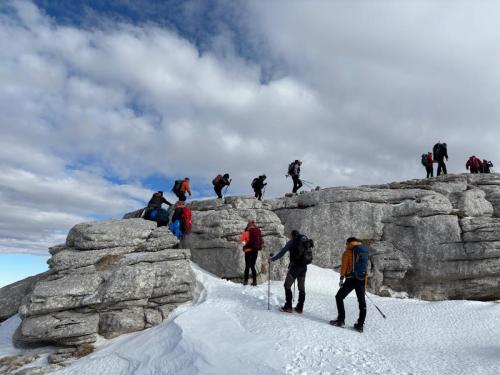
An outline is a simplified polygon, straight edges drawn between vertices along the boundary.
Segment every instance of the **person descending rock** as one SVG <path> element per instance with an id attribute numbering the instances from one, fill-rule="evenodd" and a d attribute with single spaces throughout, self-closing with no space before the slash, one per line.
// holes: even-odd
<path id="1" fill-rule="evenodd" d="M 163 197 L 163 191 L 159 191 L 154 193 L 147 206 L 144 216 L 146 220 L 156 221 L 158 227 L 165 226 L 168 224 L 168 214 L 166 210 L 161 208 L 163 203 L 164 203 L 171 207 L 172 204 Z"/>
<path id="2" fill-rule="evenodd" d="M 291 238 L 276 256 L 267 258 L 269 263 L 280 259 L 286 252 L 290 251 L 290 261 L 287 274 L 284 285 L 286 302 L 284 306 L 280 309 L 284 312 L 292 313 L 292 300 L 293 296 L 291 288 L 296 279 L 298 280 L 299 297 L 298 302 L 295 308 L 295 312 L 302 313 L 305 299 L 305 281 L 307 269 L 307 265 L 311 263 L 313 258 L 312 249 L 314 246 L 314 241 L 301 234 L 296 230 L 291 231 Z"/>
<path id="3" fill-rule="evenodd" d="M 218 198 L 222 199 L 222 190 L 225 186 L 229 186 L 232 180 L 230 178 L 229 174 L 227 173 L 223 175 L 218 175 L 214 178 L 212 182 L 214 187 L 214 191 L 216 192 Z"/>
<path id="4" fill-rule="evenodd" d="M 343 300 L 353 289 L 355 290 L 359 306 L 359 317 L 357 322 L 353 327 L 362 333 L 367 311 L 365 297 L 365 289 L 367 281 L 368 255 L 368 247 L 362 244 L 359 240 L 354 237 L 349 237 L 346 242 L 346 247 L 342 257 L 341 263 L 340 282 L 339 284 L 340 288 L 336 296 L 336 302 L 338 313 L 337 319 L 330 321 L 331 325 L 341 327 L 345 325 L 345 312 Z"/>
<path id="5" fill-rule="evenodd" d="M 299 189 L 303 186 L 302 182 L 300 179 L 300 168 L 303 162 L 299 160 L 295 160 L 295 161 L 289 164 L 287 176 L 291 176 L 293 181 L 293 188 L 292 193 L 296 194 Z"/>
<path id="6" fill-rule="evenodd" d="M 172 217 L 172 221 L 169 226 L 169 228 L 172 232 L 177 238 L 181 238 L 190 233 L 192 226 L 191 218 L 192 216 L 191 210 L 187 207 L 183 201 L 180 201 L 176 203 L 174 212 Z"/>
<path id="7" fill-rule="evenodd" d="M 255 193 L 255 198 L 259 199 L 257 200 L 262 200 L 263 193 L 262 191 L 267 184 L 267 183 L 263 182 L 267 179 L 265 173 L 264 175 L 260 175 L 259 177 L 254 178 L 251 185 Z"/>
<path id="8" fill-rule="evenodd" d="M 481 174 L 482 173 L 491 173 L 491 168 L 493 168 L 493 163 L 490 161 L 485 160 L 487 159 L 483 159 L 482 164 Z"/>
<path id="9" fill-rule="evenodd" d="M 433 159 L 431 151 L 426 154 L 422 154 L 421 158 L 421 162 L 422 164 L 426 169 L 426 174 L 427 172 L 426 178 L 434 177 L 433 176 Z"/>
<path id="10" fill-rule="evenodd" d="M 243 249 L 245 256 L 244 285 L 248 285 L 249 272 L 251 268 L 252 274 L 252 286 L 257 286 L 257 272 L 255 268 L 256 262 L 258 256 L 258 252 L 262 249 L 263 245 L 263 240 L 261 230 L 257 227 L 256 223 L 252 219 L 248 224 L 244 232 L 240 238 L 240 241 L 244 244 Z"/>
<path id="11" fill-rule="evenodd" d="M 438 142 L 438 143 L 434 145 L 433 150 L 433 152 L 434 160 L 438 163 L 437 174 L 438 177 L 441 173 L 447 175 L 447 170 L 446 165 L 444 162 L 445 157 L 447 162 L 448 160 L 447 144 Z"/>
<path id="12" fill-rule="evenodd" d="M 468 171 L 469 169 L 471 174 L 475 174 L 479 173 L 483 170 L 482 161 L 474 155 L 471 155 L 467 161 L 465 166 Z"/>
<path id="13" fill-rule="evenodd" d="M 187 177 L 183 180 L 176 180 L 172 189 L 172 192 L 178 197 L 179 201 L 186 201 L 187 197 L 186 196 L 186 192 L 188 193 L 191 198 L 191 194 L 192 195 L 189 181 L 191 180 Z"/>

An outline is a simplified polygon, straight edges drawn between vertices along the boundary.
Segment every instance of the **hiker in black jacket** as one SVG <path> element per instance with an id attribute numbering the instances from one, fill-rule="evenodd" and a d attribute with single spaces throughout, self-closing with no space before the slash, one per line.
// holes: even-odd
<path id="1" fill-rule="evenodd" d="M 262 200 L 263 193 L 262 191 L 267 184 L 267 183 L 263 182 L 266 180 L 266 175 L 261 175 L 261 176 L 254 178 L 251 185 L 255 193 L 255 198 L 259 199 L 257 200 Z"/>
<path id="2" fill-rule="evenodd" d="M 447 174 L 447 169 L 444 161 L 445 157 L 448 162 L 447 144 L 438 142 L 438 143 L 434 145 L 433 149 L 434 159 L 438 164 L 437 171 L 437 175 L 438 177 L 441 173 L 445 175 Z"/>
<path id="3" fill-rule="evenodd" d="M 303 185 L 302 181 L 300 179 L 300 172 L 301 172 L 300 168 L 302 164 L 302 161 L 296 159 L 289 171 L 289 175 L 292 177 L 293 183 L 293 188 L 292 193 L 296 194 L 297 192 Z"/>
<path id="4" fill-rule="evenodd" d="M 168 215 L 167 211 L 161 208 L 163 203 L 167 204 L 168 206 L 172 206 L 172 203 L 171 203 L 163 197 L 163 191 L 159 191 L 154 193 L 152 197 L 148 203 L 144 217 L 144 219 L 149 220 L 156 221 L 158 224 L 158 226 L 164 226 L 168 224 Z"/>
<path id="5" fill-rule="evenodd" d="M 287 274 L 284 285 L 286 302 L 284 306 L 280 309 L 284 312 L 292 313 L 292 300 L 293 296 L 291 288 L 297 278 L 298 282 L 299 296 L 298 302 L 295 308 L 295 312 L 302 313 L 305 299 L 305 281 L 307 269 L 307 264 L 304 264 L 303 260 L 297 257 L 299 242 L 303 236 L 296 230 L 291 231 L 291 238 L 281 250 L 281 251 L 274 256 L 268 258 L 268 262 L 270 263 L 279 259 L 284 256 L 286 252 L 290 252 L 290 261 Z"/>
<path id="6" fill-rule="evenodd" d="M 218 175 L 214 178 L 212 182 L 214 187 L 214 191 L 216 192 L 218 198 L 222 199 L 222 190 L 225 186 L 229 186 L 231 182 L 230 175 L 227 173 L 223 175 Z"/>

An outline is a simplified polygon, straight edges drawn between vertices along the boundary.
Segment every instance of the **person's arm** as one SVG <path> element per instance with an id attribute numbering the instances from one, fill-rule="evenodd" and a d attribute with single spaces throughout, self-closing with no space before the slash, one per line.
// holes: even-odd
<path id="1" fill-rule="evenodd" d="M 171 203 L 163 197 L 162 198 L 162 203 L 164 203 L 168 205 L 169 206 L 170 206 L 173 204 Z"/>
<path id="2" fill-rule="evenodd" d="M 291 240 L 286 243 L 286 244 L 278 253 L 271 258 L 270 259 L 271 262 L 279 259 L 284 256 L 285 253 L 291 249 L 293 242 L 293 240 Z"/>

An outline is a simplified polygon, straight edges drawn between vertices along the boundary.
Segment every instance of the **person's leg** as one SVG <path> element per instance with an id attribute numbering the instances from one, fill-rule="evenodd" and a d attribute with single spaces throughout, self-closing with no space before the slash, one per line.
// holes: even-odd
<path id="1" fill-rule="evenodd" d="M 291 288 L 295 280 L 295 278 L 289 271 L 286 277 L 284 285 L 286 302 L 285 303 L 284 308 L 289 309 L 293 308 L 292 307 L 292 302 L 293 294 Z"/>
<path id="2" fill-rule="evenodd" d="M 298 278 L 298 287 L 299 293 L 298 302 L 296 308 L 297 312 L 302 312 L 305 300 L 305 282 L 306 274 L 304 271 Z"/>
<path id="3" fill-rule="evenodd" d="M 338 313 L 337 319 L 340 323 L 345 321 L 345 310 L 343 301 L 346 297 L 354 288 L 354 286 L 351 279 L 347 279 L 343 286 L 341 287 L 336 295 L 336 302 Z"/>
<path id="4" fill-rule="evenodd" d="M 431 174 L 430 169 L 427 165 L 426 170 L 426 178 L 430 178 Z"/>
<path id="5" fill-rule="evenodd" d="M 249 276 L 249 272 L 251 263 L 251 252 L 245 252 L 245 261 L 244 280 L 244 285 L 247 285 Z"/>
<path id="6" fill-rule="evenodd" d="M 438 176 L 442 175 L 441 174 L 442 168 L 442 164 L 443 164 L 442 160 L 438 160 L 437 175 Z"/>
<path id="7" fill-rule="evenodd" d="M 365 296 L 365 281 L 363 280 L 356 280 L 355 289 L 359 307 L 359 310 L 358 325 L 363 326 L 366 316 L 367 310 Z"/>
<path id="8" fill-rule="evenodd" d="M 445 176 L 447 173 L 447 168 L 445 163 L 443 159 L 442 164 L 442 171 Z"/>
<path id="9" fill-rule="evenodd" d="M 185 192 L 184 193 L 180 193 L 180 195 L 179 200 L 183 202 L 185 202 L 187 199 Z"/>
<path id="10" fill-rule="evenodd" d="M 292 176 L 293 184 L 293 188 L 292 193 L 296 193 L 297 191 L 298 182 L 298 178 L 296 176 Z"/>
<path id="11" fill-rule="evenodd" d="M 298 191 L 303 185 L 302 181 L 298 178 L 297 177 L 298 185 L 296 190 Z"/>
<path id="12" fill-rule="evenodd" d="M 218 186 L 214 186 L 214 190 L 216 193 L 218 198 L 221 199 L 222 199 L 222 187 L 217 185 Z"/>
<path id="13" fill-rule="evenodd" d="M 255 267 L 257 258 L 258 256 L 258 251 L 251 251 L 251 263 L 250 263 L 252 274 L 252 278 L 253 280 L 252 285 L 256 286 L 257 284 L 257 272 Z"/>

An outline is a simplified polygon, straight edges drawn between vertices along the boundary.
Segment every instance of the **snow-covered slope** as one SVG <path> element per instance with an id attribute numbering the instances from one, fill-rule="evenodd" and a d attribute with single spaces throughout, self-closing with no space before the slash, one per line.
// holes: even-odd
<path id="1" fill-rule="evenodd" d="M 334 297 L 337 290 L 338 275 L 333 271 L 310 266 L 306 282 L 307 295 L 304 315 L 279 313 L 278 306 L 283 303 L 282 282 L 271 282 L 271 311 L 267 311 L 267 284 L 256 287 L 244 286 L 220 280 L 197 268 L 196 273 L 198 281 L 202 287 L 197 305 L 179 307 L 173 317 L 159 326 L 146 331 L 103 342 L 98 351 L 56 374 L 279 374 L 475 374 L 500 374 L 500 304 L 464 301 L 426 302 L 408 299 L 404 300 L 371 296 L 372 300 L 388 315 L 385 321 L 369 301 L 365 332 L 361 334 L 353 330 L 333 327 L 326 323 L 336 317 Z M 356 299 L 353 292 L 346 300 L 347 322 L 350 326 L 355 322 L 358 312 Z"/>

